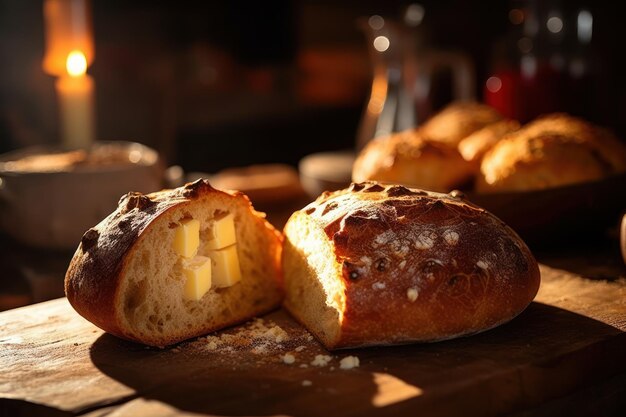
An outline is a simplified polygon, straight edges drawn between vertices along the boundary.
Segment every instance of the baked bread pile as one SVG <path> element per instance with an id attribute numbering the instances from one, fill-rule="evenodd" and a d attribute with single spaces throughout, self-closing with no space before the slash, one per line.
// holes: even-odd
<path id="1" fill-rule="evenodd" d="M 508 321 L 525 309 L 537 292 L 540 278 L 538 266 L 530 251 L 516 233 L 491 214 L 458 196 L 427 192 L 396 185 L 382 185 L 374 182 L 352 183 L 350 188 L 332 193 L 326 193 L 291 217 L 286 226 L 283 259 L 286 293 L 285 307 L 329 349 L 442 340 L 483 331 Z"/>
<path id="2" fill-rule="evenodd" d="M 522 127 L 517 121 L 504 119 L 492 108 L 478 103 L 453 103 L 418 128 L 371 141 L 358 156 L 353 168 L 353 181 L 373 180 L 407 185 L 443 192 L 457 188 L 477 191 L 483 193 L 536 190 L 601 179 L 613 175 L 626 172 L 626 145 L 608 131 L 583 120 L 564 114 L 549 114 Z"/>
<path id="3" fill-rule="evenodd" d="M 85 233 L 66 274 L 65 288 L 68 299 L 77 312 L 102 329 L 119 337 L 154 346 L 166 346 L 243 321 L 276 308 L 283 298 L 281 279 L 280 259 L 282 236 L 251 205 L 246 196 L 238 192 L 223 192 L 212 188 L 206 180 L 199 180 L 183 187 L 151 194 L 129 193 L 120 200 L 118 208 L 100 223 Z"/>

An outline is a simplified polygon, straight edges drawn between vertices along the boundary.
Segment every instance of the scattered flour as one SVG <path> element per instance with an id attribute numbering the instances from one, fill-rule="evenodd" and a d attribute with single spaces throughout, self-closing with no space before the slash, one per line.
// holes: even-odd
<path id="1" fill-rule="evenodd" d="M 443 235 L 444 239 L 448 245 L 453 246 L 454 246 L 458 243 L 459 239 L 459 234 L 456 232 L 452 230 L 446 230 Z"/>
<path id="2" fill-rule="evenodd" d="M 248 349 L 255 354 L 269 354 L 283 347 L 282 343 L 289 341 L 290 337 L 286 331 L 272 321 L 267 321 L 263 319 L 256 319 L 239 327 L 233 332 L 227 332 L 216 335 L 211 335 L 199 338 L 190 344 L 195 347 L 201 347 L 207 350 L 214 351 L 218 351 L 221 353 Z"/>
<path id="3" fill-rule="evenodd" d="M 433 248 L 436 236 L 433 232 L 426 231 L 418 235 L 415 244 L 415 249 L 425 250 Z"/>
<path id="4" fill-rule="evenodd" d="M 358 367 L 359 367 L 360 363 L 359 358 L 355 356 L 347 356 L 340 360 L 340 369 L 349 370 L 347 369 L 352 369 Z"/>
<path id="5" fill-rule="evenodd" d="M 327 366 L 328 364 L 332 359 L 332 357 L 328 355 L 316 355 L 314 360 L 311 363 L 311 365 L 321 367 Z"/>
<path id="6" fill-rule="evenodd" d="M 383 282 L 376 282 L 372 284 L 372 289 L 377 290 L 381 290 L 386 288 L 386 284 Z"/>

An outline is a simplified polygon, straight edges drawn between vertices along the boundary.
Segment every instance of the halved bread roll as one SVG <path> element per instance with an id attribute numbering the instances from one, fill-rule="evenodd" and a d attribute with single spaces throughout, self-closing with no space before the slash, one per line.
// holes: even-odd
<path id="1" fill-rule="evenodd" d="M 528 248 L 515 232 L 490 213 L 458 197 L 372 182 L 354 184 L 348 189 L 323 194 L 314 202 L 294 214 L 286 224 L 283 257 L 286 293 L 285 307 L 329 349 L 443 340 L 487 330 L 510 320 L 524 310 L 537 293 L 540 280 L 538 265 Z"/>
<path id="2" fill-rule="evenodd" d="M 217 191 L 205 180 L 199 180 L 183 187 L 151 194 L 129 193 L 121 199 L 118 208 L 99 224 L 85 233 L 66 274 L 65 288 L 68 299 L 77 312 L 100 328 L 119 337 L 154 346 L 166 346 L 246 320 L 277 307 L 282 299 L 280 264 L 281 236 L 251 205 L 247 197 L 241 193 Z"/>

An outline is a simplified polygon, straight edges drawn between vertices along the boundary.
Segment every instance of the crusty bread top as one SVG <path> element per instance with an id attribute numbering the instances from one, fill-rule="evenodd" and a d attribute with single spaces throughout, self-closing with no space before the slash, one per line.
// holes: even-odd
<path id="1" fill-rule="evenodd" d="M 123 196 L 119 201 L 117 209 L 96 226 L 85 232 L 70 264 L 65 279 L 65 291 L 69 301 L 79 313 L 98 326 L 116 334 L 123 334 L 115 317 L 116 302 L 120 286 L 121 272 L 130 249 L 138 240 L 143 231 L 162 214 L 173 207 L 212 194 L 226 195 L 242 200 L 271 233 L 282 239 L 280 233 L 263 219 L 264 214 L 254 210 L 247 196 L 237 191 L 221 191 L 213 188 L 207 180 L 201 179 L 172 190 L 165 190 L 145 195 L 137 192 L 131 192 Z"/>
<path id="2" fill-rule="evenodd" d="M 626 171 L 626 145 L 608 131 L 580 119 L 564 114 L 557 113 L 544 116 L 507 135 L 490 149 L 485 155 L 481 163 L 481 174 L 476 183 L 476 187 L 479 192 L 520 191 L 543 189 L 596 180 Z"/>
<path id="3" fill-rule="evenodd" d="M 395 133 L 387 136 L 374 139 L 361 151 L 354 163 L 352 174 L 352 179 L 357 182 L 371 180 L 407 185 L 437 191 L 446 191 L 466 185 L 477 172 L 477 167 L 465 161 L 455 147 L 451 147 L 444 143 L 428 140 L 419 128 Z"/>
<path id="4" fill-rule="evenodd" d="M 568 136 L 554 134 L 545 134 L 538 137 L 512 136 L 500 142 L 486 155 L 481 164 L 481 170 L 482 176 L 478 178 L 476 185 L 477 191 L 486 193 L 501 191 L 523 191 L 543 189 L 590 181 L 599 180 L 612 174 L 610 167 L 604 160 L 595 156 L 585 144 L 574 141 Z"/>
<path id="5" fill-rule="evenodd" d="M 430 140 L 445 143 L 455 148 L 461 140 L 476 131 L 490 124 L 501 120 L 502 116 L 493 108 L 484 104 L 473 102 L 453 102 L 438 113 L 431 117 L 421 128 L 422 134 Z"/>
<path id="6" fill-rule="evenodd" d="M 523 310 L 537 293 L 540 278 L 538 266 L 529 249 L 514 231 L 493 215 L 465 200 L 459 192 L 441 194 L 406 188 L 402 186 L 366 182 L 352 184 L 348 189 L 325 194 L 301 210 L 323 229 L 333 245 L 336 260 L 341 266 L 346 303 L 342 332 L 345 345 L 368 345 L 388 337 L 396 340 L 409 339 L 409 334 L 421 334 L 424 340 L 434 340 L 483 330 L 509 320 Z M 397 334 L 398 329 L 406 329 L 407 335 Z M 417 295 L 424 303 L 411 302 Z M 465 323 L 457 317 L 465 317 L 471 322 Z M 407 316 L 416 322 L 407 323 Z"/>
<path id="7" fill-rule="evenodd" d="M 612 132 L 607 129 L 600 127 L 582 119 L 563 113 L 551 113 L 543 116 L 525 125 L 519 133 L 524 135 L 530 138 L 553 135 L 562 135 L 567 137 L 574 141 L 585 145 L 594 155 L 599 161 L 608 165 L 613 173 L 620 173 L 626 171 L 626 144 L 615 136 Z"/>
<path id="8" fill-rule="evenodd" d="M 506 135 L 519 129 L 520 125 L 518 121 L 514 120 L 506 119 L 490 124 L 474 132 L 459 142 L 458 149 L 465 160 L 470 161 L 480 162 L 486 152 L 490 149 L 501 139 Z"/>
<path id="9" fill-rule="evenodd" d="M 391 242 L 383 236 L 396 229 L 400 235 L 402 231 L 410 232 L 412 223 L 419 225 L 419 231 L 432 227 L 448 227 L 452 231 L 457 228 L 466 228 L 473 220 L 482 226 L 490 226 L 492 230 L 487 230 L 483 233 L 493 233 L 497 231 L 520 242 L 527 249 L 516 233 L 495 216 L 483 209 L 464 199 L 464 194 L 458 191 L 445 194 L 408 188 L 400 185 L 387 185 L 373 182 L 352 183 L 349 188 L 333 192 L 325 192 L 316 200 L 301 210 L 310 216 L 322 227 L 329 238 L 334 242 L 338 256 L 342 258 L 353 258 L 351 251 L 359 251 L 363 245 L 368 246 L 374 232 L 379 231 L 382 235 L 375 235 L 380 239 L 373 239 L 374 243 L 378 242 L 388 250 L 395 250 L 401 256 L 406 249 L 396 246 L 402 241 Z M 430 242 L 430 236 L 405 236 L 417 245 L 433 246 L 435 242 Z M 451 242 L 462 237 L 457 231 L 458 236 L 447 238 Z M 476 253 L 480 253 L 480 241 L 477 247 L 473 248 Z M 360 235 L 364 241 L 356 240 Z M 457 241 L 449 246 L 456 246 Z"/>

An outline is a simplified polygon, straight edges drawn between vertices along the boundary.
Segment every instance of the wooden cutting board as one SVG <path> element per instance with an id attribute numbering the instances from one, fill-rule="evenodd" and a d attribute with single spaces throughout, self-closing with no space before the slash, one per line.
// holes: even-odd
<path id="1" fill-rule="evenodd" d="M 64 298 L 2 313 L 0 317 L 0 416 L 61 416 L 68 415 L 105 416 L 288 415 L 298 416 L 419 414 L 424 416 L 517 414 L 538 413 L 545 415 L 588 415 L 613 412 L 626 405 L 626 280 L 596 281 L 542 265 L 542 286 L 535 302 L 513 322 L 479 335 L 440 343 L 327 352 L 283 311 L 271 313 L 255 325 L 269 331 L 263 339 L 243 324 L 217 336 L 185 343 L 173 349 L 148 348 L 109 336 L 77 315 Z M 360 367 L 348 370 L 340 369 L 340 359 L 350 355 L 360 358 Z M 332 356 L 324 367 L 310 364 L 318 354 Z M 290 353 L 296 358 L 294 364 L 284 364 L 283 355 Z M 276 332 L 278 326 L 287 333 Z"/>

